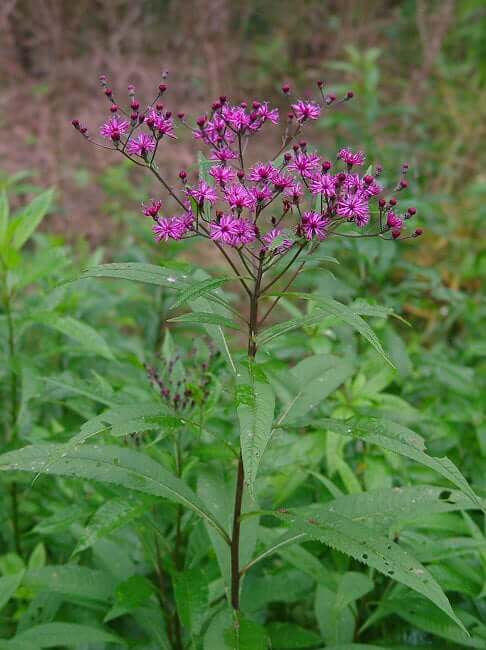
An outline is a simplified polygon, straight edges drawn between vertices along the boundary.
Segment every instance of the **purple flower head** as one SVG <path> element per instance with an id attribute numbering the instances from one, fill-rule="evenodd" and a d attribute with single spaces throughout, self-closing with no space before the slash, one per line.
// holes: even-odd
<path id="1" fill-rule="evenodd" d="M 154 218 L 157 216 L 160 210 L 162 205 L 162 201 L 160 200 L 153 200 L 153 198 L 148 206 L 143 206 L 143 214 L 146 216 Z"/>
<path id="2" fill-rule="evenodd" d="M 361 193 L 357 193 L 355 194 L 348 194 L 341 198 L 337 207 L 337 214 L 350 220 L 354 220 L 358 227 L 363 227 L 369 223 L 369 209 L 367 197 Z"/>
<path id="3" fill-rule="evenodd" d="M 326 229 L 330 222 L 329 219 L 316 212 L 308 211 L 310 212 L 304 212 L 301 222 L 301 229 L 304 236 L 307 240 L 311 240 L 315 237 L 322 241 L 327 235 Z"/>
<path id="4" fill-rule="evenodd" d="M 152 109 L 149 113 L 145 120 L 148 126 L 157 132 L 160 137 L 166 136 L 172 138 L 176 138 L 173 121 L 171 117 L 165 117 L 155 110 Z"/>
<path id="5" fill-rule="evenodd" d="M 272 191 L 269 185 L 264 185 L 260 186 L 257 186 L 250 189 L 252 195 L 257 203 L 263 203 L 272 199 L 273 195 Z"/>
<path id="6" fill-rule="evenodd" d="M 302 197 L 304 193 L 303 192 L 301 184 L 297 182 L 284 189 L 284 195 L 290 199 L 292 203 L 296 204 Z"/>
<path id="7" fill-rule="evenodd" d="M 279 121 L 279 112 L 278 108 L 270 109 L 268 102 L 262 102 L 256 110 L 257 115 L 263 122 L 268 120 L 269 121 L 276 125 Z"/>
<path id="8" fill-rule="evenodd" d="M 210 156 L 211 160 L 220 162 L 225 163 L 228 161 L 233 160 L 238 158 L 238 154 L 227 147 L 224 147 L 219 149 L 213 149 Z"/>
<path id="9" fill-rule="evenodd" d="M 200 180 L 197 186 L 194 187 L 187 190 L 187 194 L 195 199 L 200 205 L 207 201 L 211 204 L 215 203 L 218 197 L 215 189 L 211 186 L 204 180 Z"/>
<path id="10" fill-rule="evenodd" d="M 224 192 L 225 199 L 231 208 L 240 211 L 244 208 L 253 209 L 256 203 L 255 198 L 251 192 L 244 186 L 240 184 L 236 184 L 227 187 Z"/>
<path id="11" fill-rule="evenodd" d="M 125 120 L 122 120 L 116 116 L 114 116 L 100 127 L 100 134 L 104 137 L 112 140 L 116 142 L 120 140 L 121 136 L 129 130 L 130 126 L 129 122 Z"/>
<path id="12" fill-rule="evenodd" d="M 147 154 L 155 149 L 156 145 L 156 141 L 153 136 L 142 133 L 136 139 L 130 140 L 127 146 L 127 151 L 132 155 L 137 155 L 141 157 L 146 157 Z"/>
<path id="13" fill-rule="evenodd" d="M 310 190 L 313 195 L 321 194 L 327 198 L 335 197 L 336 189 L 335 181 L 334 177 L 328 174 L 321 174 L 314 177 L 310 180 Z"/>
<path id="14" fill-rule="evenodd" d="M 229 215 L 223 215 L 216 221 L 211 222 L 210 227 L 210 236 L 214 241 L 218 241 L 225 244 L 232 244 L 236 235 L 237 235 L 238 231 L 236 224 L 238 220 Z"/>
<path id="15" fill-rule="evenodd" d="M 354 152 L 347 148 L 342 148 L 339 152 L 337 157 L 344 161 L 348 165 L 352 166 L 353 165 L 362 165 L 365 159 L 365 155 L 362 151 Z"/>
<path id="16" fill-rule="evenodd" d="M 292 161 L 288 165 L 289 170 L 298 172 L 303 176 L 310 176 L 315 170 L 321 166 L 320 157 L 316 154 L 296 153 Z"/>
<path id="17" fill-rule="evenodd" d="M 293 187 L 295 182 L 292 177 L 281 172 L 279 172 L 273 177 L 272 181 L 274 185 L 277 190 L 282 191 Z"/>
<path id="18" fill-rule="evenodd" d="M 281 237 L 283 233 L 282 229 L 278 228 L 274 228 L 263 236 L 262 239 L 265 245 L 263 249 L 268 250 L 276 239 Z M 288 239 L 284 239 L 272 250 L 276 254 L 283 254 L 289 250 L 293 246 L 293 242 Z"/>
<path id="19" fill-rule="evenodd" d="M 243 132 L 250 123 L 250 117 L 245 109 L 240 106 L 232 106 L 228 104 L 224 104 L 221 110 L 221 115 L 224 121 L 236 131 Z"/>
<path id="20" fill-rule="evenodd" d="M 247 219 L 243 218 L 239 218 L 234 220 L 233 225 L 234 225 L 235 233 L 232 243 L 233 246 L 238 246 L 245 245 L 251 243 L 255 240 L 257 235 L 256 230 L 254 223 Z"/>
<path id="21" fill-rule="evenodd" d="M 155 236 L 156 241 L 160 242 L 162 240 L 167 241 L 168 239 L 181 240 L 185 233 L 185 230 L 183 225 L 178 218 L 161 218 L 154 225 L 152 230 Z"/>
<path id="22" fill-rule="evenodd" d="M 175 218 L 180 223 L 184 230 L 184 234 L 191 230 L 192 230 L 194 223 L 195 219 L 194 215 L 191 210 L 187 210 L 186 212 L 179 216 Z"/>
<path id="23" fill-rule="evenodd" d="M 257 163 L 251 168 L 249 176 L 249 180 L 256 182 L 267 182 L 273 179 L 274 176 L 278 174 L 278 170 L 270 163 L 266 164 L 262 163 Z"/>
<path id="24" fill-rule="evenodd" d="M 387 216 L 387 225 L 391 228 L 399 229 L 401 228 L 403 224 L 403 220 L 399 217 L 392 211 L 390 211 Z"/>
<path id="25" fill-rule="evenodd" d="M 297 103 L 290 105 L 297 119 L 302 122 L 310 119 L 315 120 L 319 118 L 321 110 L 320 106 L 316 103 L 299 100 Z"/>
<path id="26" fill-rule="evenodd" d="M 236 178 L 236 171 L 232 167 L 228 166 L 217 165 L 210 169 L 209 173 L 218 183 L 222 185 L 234 181 Z"/>

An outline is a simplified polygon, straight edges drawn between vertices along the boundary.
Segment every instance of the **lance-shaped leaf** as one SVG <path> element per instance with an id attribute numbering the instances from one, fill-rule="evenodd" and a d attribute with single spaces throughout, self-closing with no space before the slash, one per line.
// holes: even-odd
<path id="1" fill-rule="evenodd" d="M 315 312 L 303 318 L 290 320 L 265 329 L 258 337 L 259 343 L 263 345 L 277 337 L 299 327 L 316 324 L 323 320 L 326 316 L 331 315 L 343 321 L 361 334 L 388 363 L 394 368 L 393 364 L 385 352 L 378 338 L 366 321 L 357 313 L 353 309 L 337 301 L 329 296 L 291 292 L 285 293 L 285 295 L 308 300 L 315 302 L 318 306 Z"/>
<path id="2" fill-rule="evenodd" d="M 198 324 L 207 325 L 205 324 L 216 325 L 222 327 L 226 327 L 237 330 L 240 329 L 240 325 L 234 321 L 224 316 L 215 313 L 207 312 L 192 312 L 168 319 L 168 322 L 175 322 L 193 324 Z"/>
<path id="3" fill-rule="evenodd" d="M 215 296 L 213 293 L 216 289 L 220 288 L 224 283 L 228 282 L 230 278 L 221 278 L 217 279 L 209 278 L 196 283 L 178 293 L 175 301 L 169 309 L 174 310 L 186 303 L 196 299 L 196 298 L 204 296 L 211 300 L 215 299 L 215 301 L 225 303 L 224 299 Z"/>
<path id="4" fill-rule="evenodd" d="M 27 447 L 0 455 L 0 470 L 26 471 L 35 473 L 44 472 L 52 475 L 69 476 L 119 485 L 128 489 L 170 499 L 192 510 L 211 525 L 228 541 L 228 537 L 223 527 L 192 490 L 180 479 L 172 474 L 162 465 L 145 454 L 129 449 L 113 446 L 83 445 L 74 448 L 67 444 L 47 444 Z"/>
<path id="5" fill-rule="evenodd" d="M 39 590 L 45 590 L 58 593 L 77 598 L 101 601 L 108 601 L 113 595 L 116 585 L 116 580 L 107 572 L 74 565 L 61 565 L 57 566 L 47 566 L 26 572 L 23 581 L 23 585 Z"/>
<path id="6" fill-rule="evenodd" d="M 79 279 L 97 277 L 119 279 L 125 279 L 164 287 L 174 289 L 180 289 L 190 286 L 191 280 L 189 275 L 176 270 L 150 264 L 138 263 L 111 263 L 97 266 L 84 270 Z"/>
<path id="7" fill-rule="evenodd" d="M 397 544 L 367 527 L 337 513 L 326 513 L 325 519 L 314 515 L 306 517 L 292 513 L 275 512 L 275 515 L 288 523 L 289 531 L 305 533 L 308 537 L 319 541 L 371 567 L 421 594 L 431 601 L 453 620 L 464 631 L 464 626 L 454 613 L 446 596 L 437 582 L 425 567 Z"/>
<path id="8" fill-rule="evenodd" d="M 64 647 L 75 648 L 79 646 L 85 646 L 89 644 L 115 644 L 126 646 L 125 642 L 119 637 L 102 629 L 81 624 L 54 622 L 39 625 L 31 628 L 19 634 L 15 638 L 15 642 L 25 645 L 18 647 L 23 647 L 27 650 L 32 643 L 34 647 L 45 648 L 59 648 Z"/>
<path id="9" fill-rule="evenodd" d="M 449 458 L 445 457 L 440 458 L 429 456 L 425 450 L 425 443 L 422 437 L 403 425 L 387 420 L 373 418 L 357 417 L 345 421 L 330 419 L 319 419 L 313 426 L 324 427 L 338 434 L 355 437 L 377 445 L 383 448 L 414 460 L 438 473 L 448 480 L 479 506 L 486 513 L 486 507 L 482 500 L 477 496 L 459 470 Z"/>
<path id="10" fill-rule="evenodd" d="M 17 250 L 21 249 L 26 242 L 39 225 L 49 210 L 54 194 L 54 190 L 47 190 L 39 195 L 16 215 L 9 222 L 7 232 L 7 240 L 10 240 L 13 247 Z"/>
<path id="11" fill-rule="evenodd" d="M 237 410 L 240 426 L 240 437 L 245 478 L 250 494 L 254 496 L 254 483 L 262 457 L 271 438 L 275 404 L 274 392 L 261 368 L 253 362 L 249 362 L 247 369 L 242 367 L 237 375 L 237 386 L 236 390 Z"/>

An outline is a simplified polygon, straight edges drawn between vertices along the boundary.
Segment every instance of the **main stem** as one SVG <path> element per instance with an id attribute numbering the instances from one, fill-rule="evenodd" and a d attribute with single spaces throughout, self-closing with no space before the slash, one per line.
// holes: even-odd
<path id="1" fill-rule="evenodd" d="M 231 539 L 231 603 L 234 610 L 239 612 L 240 600 L 240 539 L 241 515 L 244 487 L 244 468 L 242 454 L 240 449 L 237 473 L 234 507 L 232 536 Z M 251 362 L 255 359 L 257 350 L 257 344 L 256 339 L 258 327 L 258 305 L 260 294 L 263 271 L 264 252 L 260 256 L 258 268 L 253 291 L 250 296 L 250 312 L 248 336 L 248 357 Z"/>

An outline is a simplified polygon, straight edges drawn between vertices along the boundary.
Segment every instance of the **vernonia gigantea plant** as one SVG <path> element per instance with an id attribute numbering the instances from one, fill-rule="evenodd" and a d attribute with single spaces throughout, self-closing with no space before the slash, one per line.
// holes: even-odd
<path id="1" fill-rule="evenodd" d="M 162 199 L 153 199 L 143 207 L 143 214 L 153 220 L 153 233 L 158 242 L 198 237 L 212 241 L 234 272 L 248 299 L 249 317 L 244 321 L 248 329 L 248 354 L 250 375 L 254 374 L 254 364 L 258 346 L 258 335 L 283 293 L 287 291 L 309 257 L 330 237 L 377 237 L 390 240 L 418 237 L 422 232 L 419 228 L 403 237 L 406 221 L 415 215 L 415 208 L 399 215 L 396 197 L 383 198 L 384 189 L 379 181 L 382 170 L 380 165 L 361 174 L 366 155 L 343 147 L 333 161 L 325 159 L 309 144 L 301 138 L 308 123 L 318 120 L 327 108 L 353 99 L 351 90 L 339 102 L 334 94 L 324 94 L 322 82 L 318 82 L 319 101 L 295 98 L 289 85 L 284 85 L 281 90 L 289 99 L 289 109 L 279 147 L 269 161 L 248 163 L 247 147 L 265 128 L 280 127 L 279 109 L 270 107 L 267 101 L 233 103 L 224 95 L 213 103 L 209 112 L 197 118 L 194 125 L 181 111 L 176 114 L 181 126 L 191 130 L 194 137 L 209 149 L 209 160 L 193 183 L 184 169 L 179 172 L 180 187 L 171 186 L 160 170 L 157 157 L 176 137 L 173 113 L 161 101 L 167 90 L 167 83 L 161 83 L 154 101 L 144 109 L 136 98 L 134 86 L 129 87 L 130 106 L 125 110 L 118 104 L 105 76 L 101 76 L 101 84 L 110 103 L 111 116 L 98 131 L 111 145 L 102 145 L 93 139 L 85 126 L 74 120 L 73 125 L 88 141 L 113 150 L 152 173 L 157 179 L 178 213 L 172 215 Z M 239 607 L 240 579 L 239 548 L 242 499 L 246 474 L 248 488 L 252 491 L 259 459 L 255 454 L 253 439 L 257 432 L 242 430 L 242 446 L 238 464 L 231 548 L 231 604 L 236 611 Z M 397 193 L 407 188 L 406 174 L 409 165 L 403 164 L 401 177 L 392 192 Z M 240 386 L 240 408 L 251 408 L 251 399 Z M 212 314 L 199 314 L 199 322 L 216 322 Z M 285 284 L 274 297 L 270 291 L 280 280 Z M 262 310 L 261 305 L 270 298 L 270 304 Z"/>
<path id="2" fill-rule="evenodd" d="M 83 276 L 122 278 L 157 285 L 177 293 L 172 311 L 189 304 L 192 311 L 169 319 L 173 322 L 204 325 L 216 346 L 188 381 L 176 377 L 182 359 L 171 357 L 161 371 L 147 364 L 148 378 L 162 399 L 155 404 L 112 407 L 88 421 L 68 444 L 34 446 L 2 456 L 0 468 L 33 471 L 95 480 L 176 502 L 177 507 L 168 541 L 172 546 L 169 572 L 165 570 L 159 541 L 154 542 L 159 597 L 170 647 L 181 650 L 196 636 L 201 642 L 203 625 L 191 619 L 192 578 L 199 587 L 201 579 L 183 560 L 188 547 L 186 508 L 203 521 L 213 545 L 224 588 L 203 605 L 210 611 L 204 625 L 211 626 L 215 607 L 228 599 L 236 622 L 231 648 L 268 647 L 249 644 L 257 622 L 248 620 L 240 599 L 244 577 L 257 565 L 288 546 L 315 539 L 427 598 L 462 627 L 438 581 L 412 554 L 387 534 L 390 518 L 397 512 L 412 519 L 418 506 L 429 513 L 483 506 L 458 470 L 448 459 L 430 457 L 420 436 L 390 418 L 351 417 L 345 408 L 335 417 L 319 417 L 320 386 L 325 374 L 331 387 L 325 397 L 350 376 L 345 360 L 330 357 L 327 367 L 320 355 L 303 360 L 288 372 L 288 386 L 281 387 L 268 369 L 269 343 L 291 330 L 320 323 L 330 316 L 359 332 L 387 362 L 388 358 L 378 339 L 362 316 L 386 317 L 391 311 L 358 301 L 348 306 L 324 294 L 292 291 L 292 282 L 315 260 L 323 260 L 330 239 L 377 238 L 393 246 L 420 235 L 422 230 L 408 227 L 416 209 L 400 210 L 401 193 L 408 187 L 406 163 L 392 186 L 385 191 L 381 166 L 365 164 L 365 154 L 344 147 L 328 160 L 304 139 L 306 132 L 328 110 L 353 99 L 352 91 L 339 100 L 317 83 L 317 99 L 297 98 L 287 84 L 281 89 L 289 107 L 284 118 L 267 101 L 232 103 L 228 97 L 220 96 L 207 113 L 193 120 L 164 106 L 167 87 L 165 76 L 151 105 L 142 106 L 130 85 L 128 108 L 122 108 L 104 76 L 101 80 L 111 113 L 95 137 L 76 119 L 72 123 L 86 140 L 122 156 L 154 176 L 160 182 L 160 194 L 144 202 L 142 209 L 161 251 L 168 241 L 201 238 L 217 248 L 228 265 L 230 275 L 220 278 L 149 264 L 105 264 L 86 271 Z M 334 489 L 331 502 L 276 508 L 258 491 L 262 459 L 274 436 L 320 428 L 337 436 L 364 441 L 423 464 L 458 489 L 390 487 L 377 503 L 371 493 L 341 494 Z M 155 422 L 164 431 L 204 431 L 202 420 L 197 421 L 198 407 L 212 397 L 211 367 L 225 362 L 233 380 L 227 388 L 239 427 L 238 448 L 224 441 L 234 454 L 234 489 L 229 527 L 220 507 L 215 507 L 208 490 L 194 491 L 186 475 L 196 464 L 185 458 L 180 435 L 175 436 L 173 468 L 165 455 L 158 458 L 120 445 L 83 445 L 93 436 L 110 428 L 115 435 L 134 434 Z M 162 168 L 164 149 L 174 144 L 181 130 L 187 130 L 208 152 L 199 159 L 198 174 L 180 169 L 175 184 Z M 265 131 L 276 131 L 276 151 L 263 162 L 252 154 L 252 142 Z M 283 299 L 312 305 L 305 316 L 270 323 Z M 277 525 L 260 525 L 259 548 L 242 546 L 242 528 L 257 519 Z M 247 307 L 239 310 L 220 290 L 230 280 L 238 287 Z M 246 332 L 247 348 L 240 353 L 229 345 L 224 329 Z M 226 490 L 224 482 L 211 488 Z"/>

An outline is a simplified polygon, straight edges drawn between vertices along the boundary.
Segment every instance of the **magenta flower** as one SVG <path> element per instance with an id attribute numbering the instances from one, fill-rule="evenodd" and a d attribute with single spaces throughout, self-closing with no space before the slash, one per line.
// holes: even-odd
<path id="1" fill-rule="evenodd" d="M 183 224 L 176 218 L 161 218 L 154 225 L 152 229 L 155 236 L 156 241 L 160 242 L 162 240 L 167 241 L 168 239 L 181 240 L 185 233 Z"/>
<path id="2" fill-rule="evenodd" d="M 214 188 L 205 181 L 201 180 L 198 185 L 193 188 L 187 189 L 187 194 L 192 197 L 201 205 L 207 200 L 211 205 L 215 203 L 218 197 L 218 196 Z"/>
<path id="3" fill-rule="evenodd" d="M 327 198 L 334 197 L 336 192 L 335 180 L 333 176 L 326 174 L 321 174 L 314 177 L 310 180 L 310 190 L 312 194 L 321 194 Z"/>
<path id="4" fill-rule="evenodd" d="M 279 112 L 278 108 L 269 109 L 269 102 L 262 102 L 256 110 L 258 117 L 263 121 L 271 121 L 274 125 L 278 124 L 279 120 Z"/>
<path id="5" fill-rule="evenodd" d="M 285 188 L 284 195 L 290 199 L 292 203 L 297 203 L 304 195 L 301 184 L 296 182 L 289 187 Z"/>
<path id="6" fill-rule="evenodd" d="M 248 244 L 252 242 L 256 239 L 256 228 L 253 222 L 247 219 L 243 218 L 238 218 L 233 221 L 233 225 L 235 230 L 235 234 L 232 243 L 235 246 L 239 246 Z"/>
<path id="7" fill-rule="evenodd" d="M 297 119 L 302 122 L 308 119 L 316 120 L 320 117 L 321 107 L 317 104 L 312 102 L 308 102 L 300 100 L 296 103 L 291 105 L 291 107 Z"/>
<path id="8" fill-rule="evenodd" d="M 254 187 L 249 190 L 257 203 L 263 203 L 272 199 L 273 195 L 271 188 L 267 185 L 263 185 L 261 186 Z"/>
<path id="9" fill-rule="evenodd" d="M 311 240 L 315 237 L 322 241 L 327 235 L 326 229 L 330 222 L 329 219 L 316 212 L 310 211 L 304 213 L 301 220 L 301 229 L 304 236 L 307 240 Z"/>
<path id="10" fill-rule="evenodd" d="M 189 210 L 183 214 L 174 218 L 180 223 L 184 230 L 184 234 L 193 229 L 195 218 L 193 212 Z"/>
<path id="11" fill-rule="evenodd" d="M 355 222 L 359 227 L 363 227 L 369 223 L 369 209 L 367 197 L 361 193 L 357 193 L 355 194 L 348 194 L 341 198 L 337 206 L 337 215 L 356 221 Z"/>
<path id="12" fill-rule="evenodd" d="M 223 215 L 216 221 L 211 222 L 210 227 L 210 235 L 211 239 L 227 244 L 232 244 L 238 232 L 238 229 L 236 223 L 238 220 L 228 215 Z"/>
<path id="13" fill-rule="evenodd" d="M 154 218 L 157 216 L 160 210 L 162 205 L 162 201 L 160 200 L 153 200 L 153 198 L 148 206 L 143 206 L 143 214 L 146 216 Z"/>
<path id="14" fill-rule="evenodd" d="M 280 191 L 286 190 L 294 187 L 295 182 L 293 178 L 281 172 L 277 172 L 272 179 L 272 181 L 276 189 Z"/>
<path id="15" fill-rule="evenodd" d="M 127 146 L 127 151 L 132 155 L 137 155 L 141 157 L 146 157 L 148 153 L 154 150 L 156 146 L 156 141 L 154 137 L 146 134 L 142 133 L 136 139 L 130 140 Z"/>
<path id="16" fill-rule="evenodd" d="M 257 163 L 251 168 L 249 176 L 249 180 L 256 182 L 266 182 L 273 179 L 274 176 L 278 174 L 278 170 L 271 164 Z"/>
<path id="17" fill-rule="evenodd" d="M 394 228 L 399 229 L 401 228 L 403 224 L 403 220 L 392 211 L 390 211 L 387 216 L 387 224 L 390 228 Z"/>
<path id="18" fill-rule="evenodd" d="M 126 133 L 129 130 L 130 126 L 129 122 L 125 120 L 122 120 L 116 116 L 114 116 L 100 127 L 100 134 L 104 137 L 112 140 L 116 142 L 120 140 L 122 135 Z"/>
<path id="19" fill-rule="evenodd" d="M 238 154 L 227 147 L 224 147 L 220 149 L 215 149 L 211 152 L 210 159 L 224 163 L 228 161 L 233 160 L 238 158 Z"/>
<path id="20" fill-rule="evenodd" d="M 236 178 L 236 171 L 232 167 L 226 166 L 217 165 L 210 169 L 209 173 L 218 183 L 222 185 L 234 181 Z"/>
<path id="21" fill-rule="evenodd" d="M 365 155 L 362 151 L 354 152 L 347 148 L 342 148 L 339 152 L 337 157 L 344 161 L 348 165 L 352 166 L 353 165 L 362 165 L 365 159 Z"/>
<path id="22" fill-rule="evenodd" d="M 278 228 L 274 228 L 263 236 L 262 239 L 265 245 L 264 249 L 268 250 L 276 239 L 281 237 L 283 233 L 282 229 Z M 289 250 L 293 246 L 293 242 L 288 239 L 284 239 L 272 250 L 276 254 L 283 254 Z"/>
<path id="23" fill-rule="evenodd" d="M 231 208 L 240 211 L 244 208 L 253 209 L 255 206 L 255 198 L 251 192 L 244 186 L 240 184 L 236 184 L 227 187 L 224 192 L 225 198 Z"/>
<path id="24" fill-rule="evenodd" d="M 172 118 L 165 117 L 161 114 L 154 110 L 151 110 L 147 117 L 146 116 L 145 121 L 150 128 L 158 132 L 158 135 L 161 137 L 165 136 L 176 139 L 176 136 L 174 130 L 174 126 Z"/>
<path id="25" fill-rule="evenodd" d="M 244 108 L 240 106 L 233 106 L 226 104 L 224 104 L 221 110 L 221 115 L 223 119 L 230 127 L 239 132 L 244 131 L 246 127 L 250 125 L 250 117 Z"/>
<path id="26" fill-rule="evenodd" d="M 310 176 L 316 169 L 320 167 L 320 157 L 316 154 L 298 153 L 288 165 L 289 170 L 298 172 L 303 176 Z"/>

